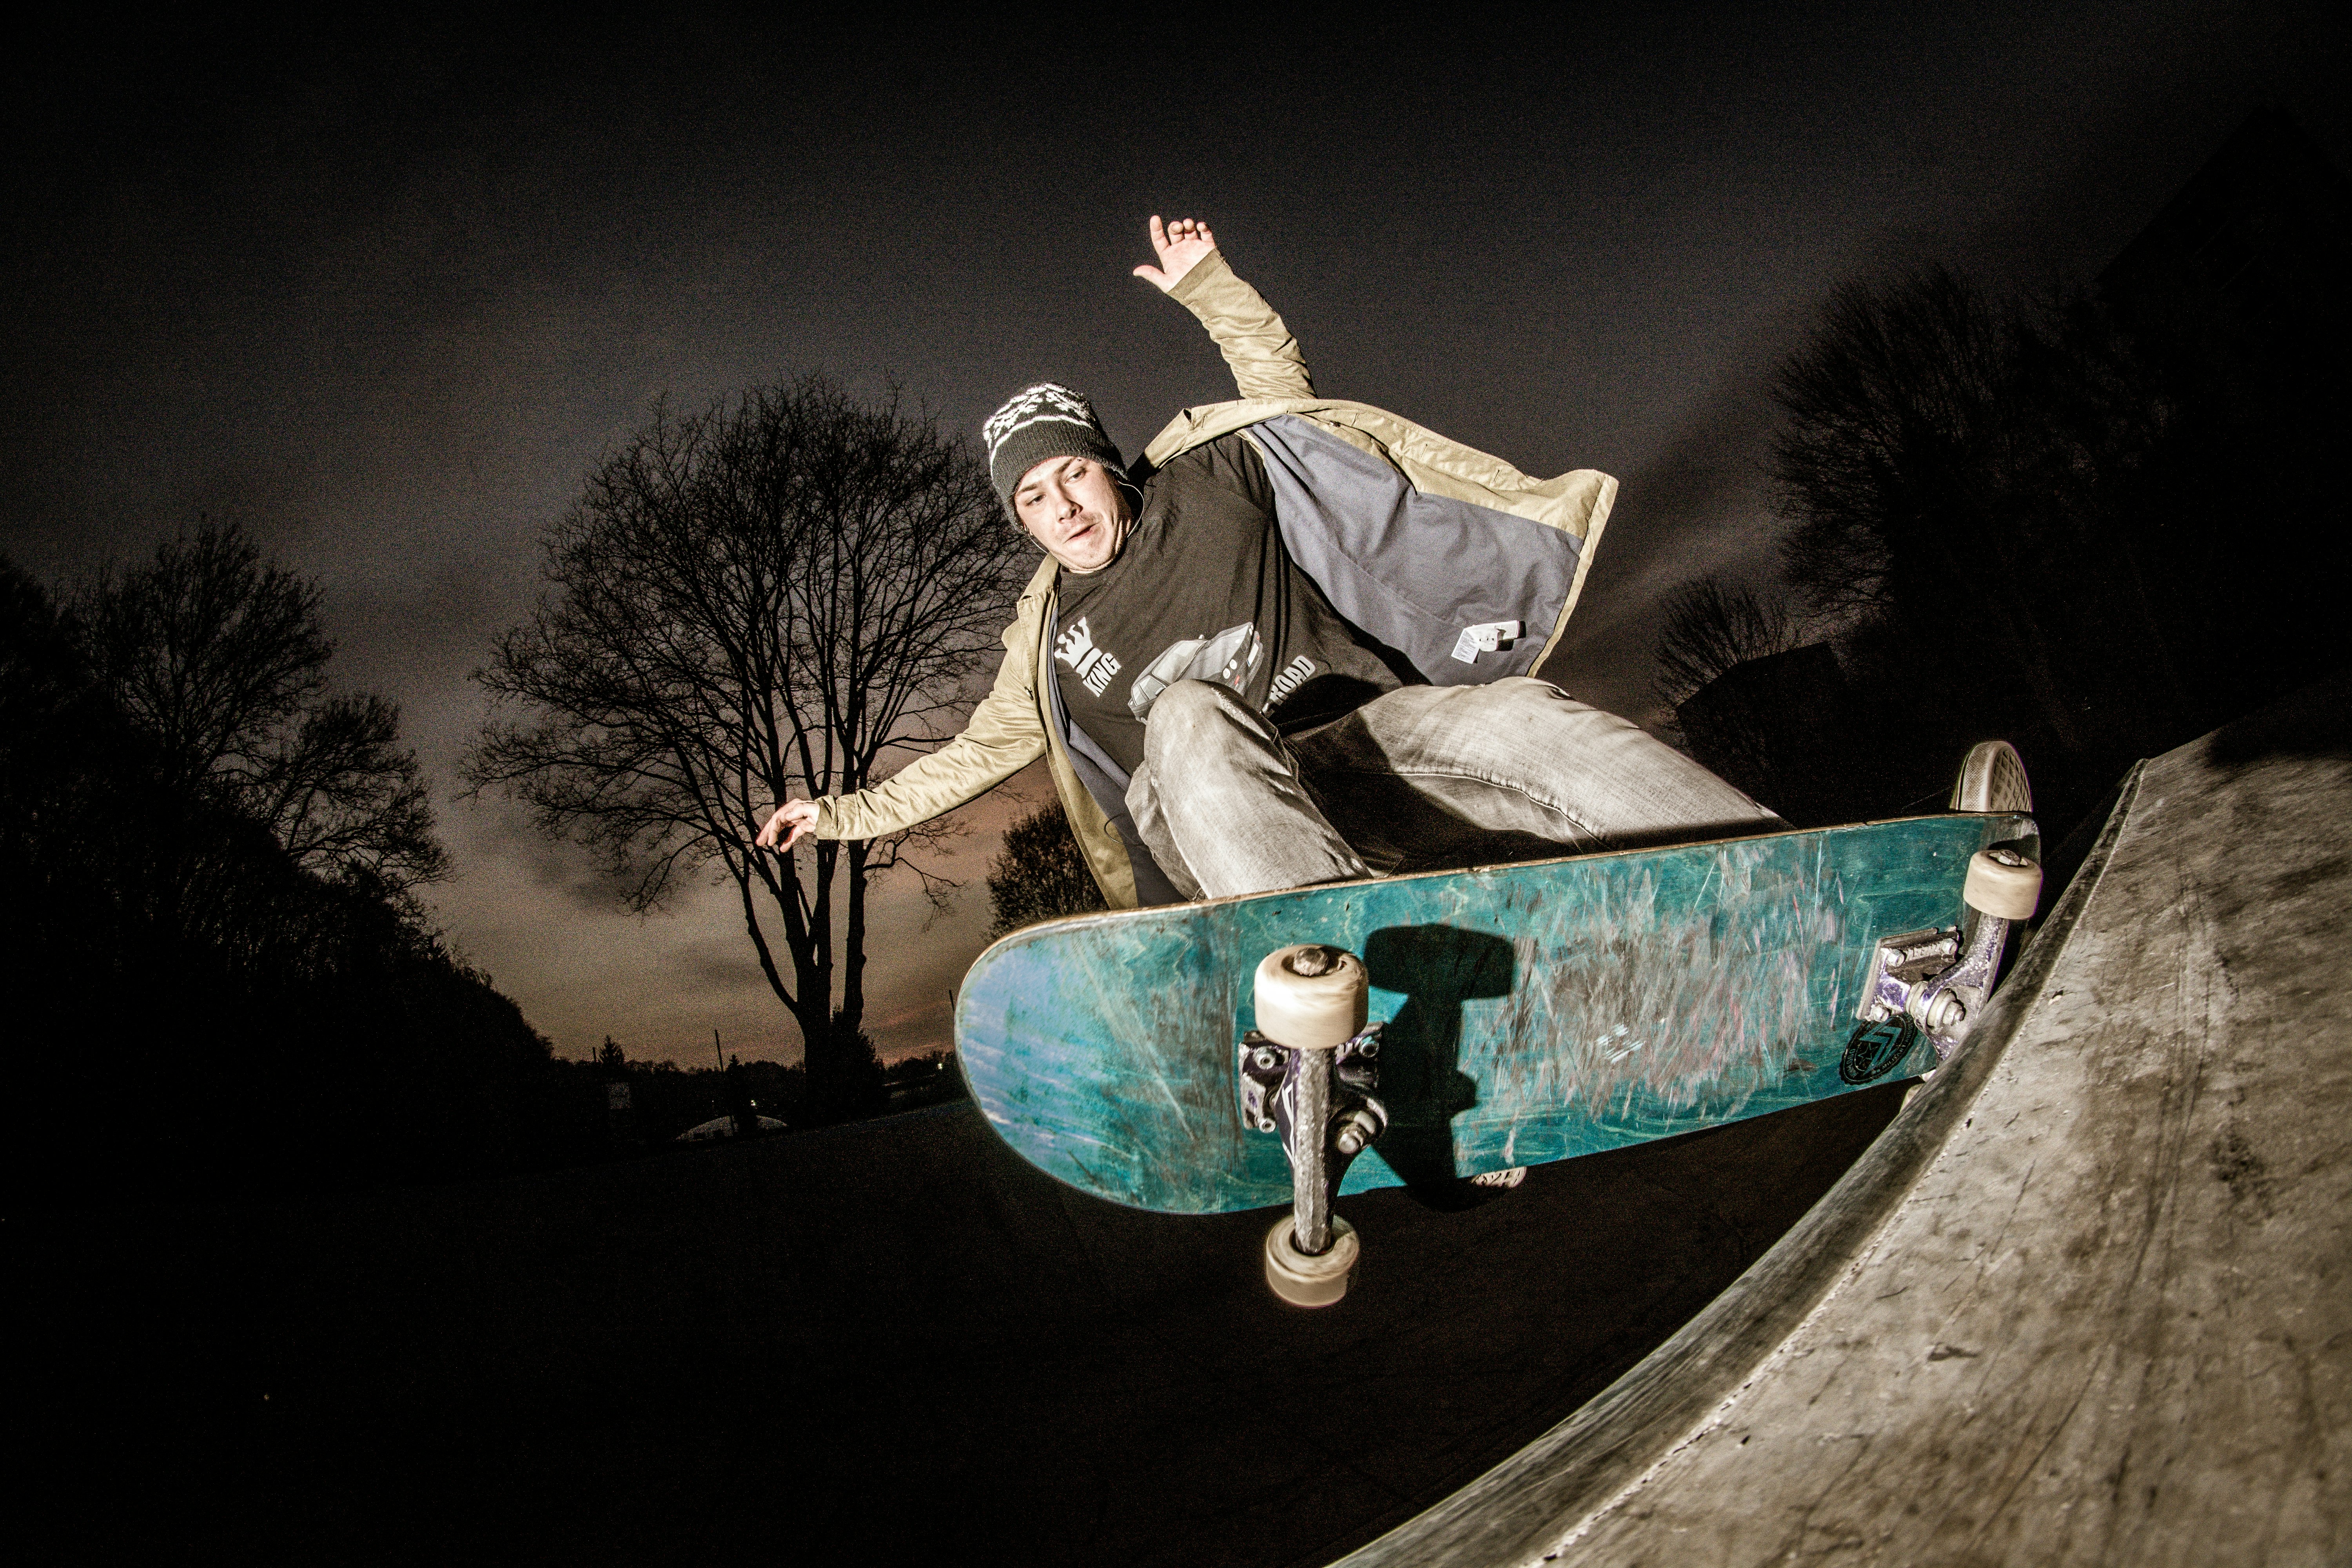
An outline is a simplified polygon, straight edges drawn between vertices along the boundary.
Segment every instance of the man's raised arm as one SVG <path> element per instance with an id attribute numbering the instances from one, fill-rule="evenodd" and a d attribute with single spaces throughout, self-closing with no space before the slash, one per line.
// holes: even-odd
<path id="1" fill-rule="evenodd" d="M 1234 275 L 1219 252 L 1208 226 L 1188 218 L 1164 224 L 1156 215 L 1150 221 L 1150 233 L 1160 265 L 1137 267 L 1134 271 L 1192 311 L 1211 333 L 1232 371 L 1239 395 L 1244 399 L 1302 399 L 1316 395 L 1298 345 L 1280 318 L 1252 286 Z"/>

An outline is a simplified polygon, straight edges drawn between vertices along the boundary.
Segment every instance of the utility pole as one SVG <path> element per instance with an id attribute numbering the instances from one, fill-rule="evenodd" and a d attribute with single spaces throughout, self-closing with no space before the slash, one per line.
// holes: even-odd
<path id="1" fill-rule="evenodd" d="M 720 1043 L 720 1031 L 714 1026 L 713 1033 L 714 1055 L 719 1070 L 722 1074 L 727 1067 Z"/>

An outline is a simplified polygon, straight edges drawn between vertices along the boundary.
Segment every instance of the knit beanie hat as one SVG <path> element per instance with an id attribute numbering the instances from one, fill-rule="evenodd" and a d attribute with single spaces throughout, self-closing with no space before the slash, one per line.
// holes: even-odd
<path id="1" fill-rule="evenodd" d="M 1124 483 L 1128 477 L 1118 453 L 1084 395 L 1051 382 L 1023 388 L 985 421 L 982 430 L 992 483 L 1009 515 L 1013 515 L 1013 490 L 1030 468 L 1052 458 L 1077 455 L 1098 461 Z"/>

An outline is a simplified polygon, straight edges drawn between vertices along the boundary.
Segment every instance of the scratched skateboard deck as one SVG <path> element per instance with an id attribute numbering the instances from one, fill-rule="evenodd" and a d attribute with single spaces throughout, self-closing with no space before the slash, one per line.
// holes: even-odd
<path id="1" fill-rule="evenodd" d="M 1926 1039 L 1859 1072 L 1846 1052 L 1878 938 L 1963 922 L 1962 885 L 1973 852 L 2035 831 L 2030 816 L 1990 814 L 1945 816 L 1361 882 L 1066 920 L 1013 932 L 974 963 L 956 1003 L 957 1049 L 976 1100 L 995 1131 L 1024 1157 L 1060 1181 L 1129 1207 L 1193 1215 L 1289 1204 L 1293 1178 L 1278 1139 L 1243 1127 L 1236 1047 L 1255 1023 L 1251 976 L 1261 957 L 1293 942 L 1323 942 L 1361 954 L 1369 973 L 1388 1131 L 1349 1167 L 1341 1194 L 1401 1184 L 1425 1184 L 1589 1153 L 1762 1114 L 1932 1068 L 1937 1058 Z"/>

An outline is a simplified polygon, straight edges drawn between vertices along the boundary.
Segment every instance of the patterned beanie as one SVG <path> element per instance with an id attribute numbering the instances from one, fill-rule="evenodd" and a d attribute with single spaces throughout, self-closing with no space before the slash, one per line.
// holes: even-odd
<path id="1" fill-rule="evenodd" d="M 982 429 L 992 483 L 1008 514 L 1018 520 L 1013 506 L 1013 489 L 1030 468 L 1049 458 L 1076 455 L 1094 458 L 1125 483 L 1128 475 L 1118 453 L 1085 395 L 1053 383 L 1040 383 L 1021 390 L 986 420 Z"/>

